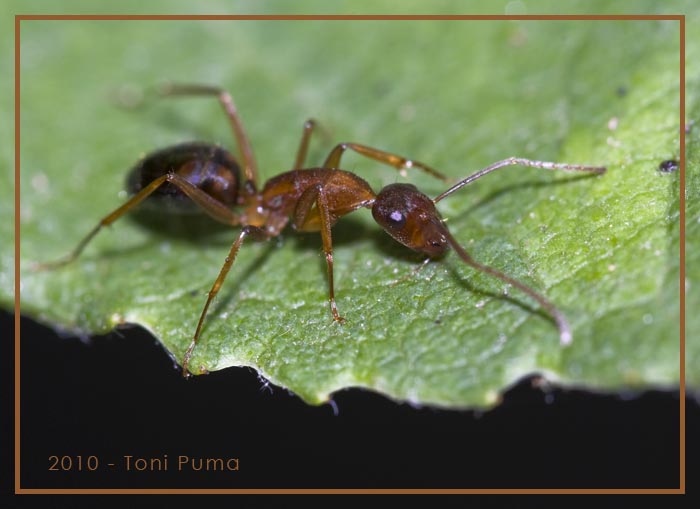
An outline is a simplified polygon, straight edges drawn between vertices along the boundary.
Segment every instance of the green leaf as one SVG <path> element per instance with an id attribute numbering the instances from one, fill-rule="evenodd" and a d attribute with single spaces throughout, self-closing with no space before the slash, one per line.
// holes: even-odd
<path id="1" fill-rule="evenodd" d="M 177 218 L 144 222 L 143 213 L 122 219 L 98 235 L 78 261 L 57 271 L 33 272 L 29 265 L 65 256 L 102 217 L 125 201 L 124 176 L 141 155 L 181 141 L 200 139 L 236 149 L 225 118 L 214 100 L 193 98 L 152 101 L 132 110 L 119 106 L 164 80 L 217 84 L 233 92 L 265 179 L 291 168 L 304 120 L 315 117 L 327 132 L 314 137 L 309 160 L 318 166 L 336 141 L 356 141 L 418 159 L 454 177 L 465 176 L 490 163 L 513 155 L 551 161 L 608 165 L 607 175 L 591 178 L 515 166 L 481 179 L 438 205 L 454 235 L 476 259 L 517 278 L 546 296 L 566 314 L 574 329 L 574 344 L 562 348 L 553 322 L 529 297 L 493 278 L 464 265 L 454 253 L 413 274 L 421 258 L 392 241 L 363 209 L 341 219 L 333 231 L 337 303 L 348 323 L 334 324 L 328 306 L 326 272 L 319 234 L 296 235 L 290 229 L 271 242 L 245 244 L 209 314 L 191 365 L 211 370 L 247 365 L 311 403 L 325 402 L 334 391 L 357 385 L 412 403 L 459 407 L 492 405 L 507 386 L 535 371 L 559 383 L 609 390 L 679 384 L 679 173 L 659 173 L 660 161 L 679 158 L 678 22 L 651 21 L 407 21 L 163 22 L 30 21 L 22 23 L 21 114 L 21 311 L 60 329 L 96 334 L 128 322 L 147 327 L 178 360 L 189 344 L 206 296 L 238 230 L 173 226 Z M 404 179 L 393 170 L 348 154 L 342 166 L 366 178 L 376 189 L 394 181 L 410 181 L 434 197 L 446 188 L 443 183 L 414 172 Z M 688 202 L 698 194 L 697 131 L 688 146 Z M 12 303 L 12 256 L 4 249 L 1 260 L 2 303 Z M 698 118 L 698 67 L 688 69 L 688 117 Z M 688 220 L 689 248 L 697 239 L 697 198 Z M 11 182 L 1 186 L 3 212 L 11 214 Z M 4 246 L 13 235 L 10 224 L 0 226 Z M 687 359 L 699 359 L 697 344 L 688 342 Z M 689 383 L 700 383 L 698 370 L 687 371 Z M 688 55 L 698 56 L 697 41 L 688 41 Z"/>

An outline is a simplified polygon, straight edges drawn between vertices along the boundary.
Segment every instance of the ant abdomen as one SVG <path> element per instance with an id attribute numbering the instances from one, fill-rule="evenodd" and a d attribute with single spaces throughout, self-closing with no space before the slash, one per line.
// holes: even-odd
<path id="1" fill-rule="evenodd" d="M 216 145 L 198 142 L 189 142 L 168 147 L 145 156 L 128 174 L 126 186 L 129 193 L 133 196 L 158 178 L 169 173 L 177 174 L 221 203 L 232 206 L 237 204 L 240 190 L 241 173 L 239 164 L 229 152 Z M 168 212 L 201 213 L 202 209 L 175 185 L 166 182 L 154 191 L 145 202 L 161 209 L 166 208 Z"/>

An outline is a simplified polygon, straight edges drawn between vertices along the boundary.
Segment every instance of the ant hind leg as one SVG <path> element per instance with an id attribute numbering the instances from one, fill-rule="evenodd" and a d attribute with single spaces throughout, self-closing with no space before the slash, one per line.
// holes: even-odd
<path id="1" fill-rule="evenodd" d="M 270 237 L 263 228 L 248 225 L 243 227 L 238 237 L 233 243 L 222 267 L 213 285 L 208 293 L 206 302 L 203 308 L 192 340 L 183 357 L 182 368 L 182 373 L 185 378 L 190 376 L 189 364 L 190 360 L 201 334 L 202 327 L 210 304 L 218 293 L 224 281 L 234 262 L 242 244 L 246 237 L 250 235 L 257 239 L 267 239 Z"/>
<path id="2" fill-rule="evenodd" d="M 68 255 L 56 261 L 36 264 L 32 268 L 37 271 L 54 269 L 64 266 L 77 259 L 87 245 L 103 227 L 110 225 L 140 203 L 165 183 L 169 182 L 176 186 L 205 211 L 210 216 L 216 220 L 225 224 L 234 225 L 240 224 L 239 216 L 233 213 L 229 208 L 190 183 L 185 179 L 174 173 L 169 173 L 159 177 L 146 186 L 133 196 L 125 203 L 104 217 L 100 221 L 79 243 Z"/>
<path id="3" fill-rule="evenodd" d="M 252 147 L 232 97 L 228 92 L 218 87 L 199 84 L 179 84 L 167 82 L 160 87 L 160 95 L 165 97 L 172 96 L 213 96 L 217 97 L 225 112 L 228 117 L 241 154 L 241 159 L 247 181 L 252 182 L 257 188 L 257 178 L 258 170 Z"/>

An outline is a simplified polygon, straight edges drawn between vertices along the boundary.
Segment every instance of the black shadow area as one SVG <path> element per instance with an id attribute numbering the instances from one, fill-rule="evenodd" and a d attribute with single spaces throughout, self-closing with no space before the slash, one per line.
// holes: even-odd
<path id="1" fill-rule="evenodd" d="M 335 395 L 336 416 L 331 405 L 311 407 L 281 388 L 267 388 L 251 369 L 235 368 L 186 381 L 154 338 L 138 328 L 84 341 L 73 337 L 63 337 L 29 319 L 21 319 L 21 483 L 23 488 L 504 488 L 678 488 L 679 471 L 679 394 L 655 391 L 621 397 L 555 389 L 544 391 L 528 379 L 507 392 L 501 405 L 488 412 L 450 411 L 401 405 L 368 391 L 348 390 Z M 687 421 L 688 478 L 698 473 L 697 440 L 700 406 L 688 398 Z M 12 314 L 0 313 L 5 352 L 13 331 Z M 3 433 L 3 464 L 10 465 L 11 433 Z M 236 457 L 238 470 L 226 470 L 226 461 Z M 6 410 L 3 419 L 5 431 L 13 425 Z M 8 369 L 3 369 L 3 381 L 11 383 Z M 12 355 L 2 355 L 10 369 Z M 4 397 L 8 412 L 12 399 Z"/>

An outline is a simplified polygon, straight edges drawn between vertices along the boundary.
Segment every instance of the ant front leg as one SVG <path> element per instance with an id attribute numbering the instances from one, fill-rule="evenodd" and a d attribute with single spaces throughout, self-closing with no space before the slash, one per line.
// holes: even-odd
<path id="1" fill-rule="evenodd" d="M 393 167 L 398 170 L 402 176 L 406 175 L 405 169 L 417 168 L 434 177 L 449 183 L 451 179 L 425 164 L 408 158 L 367 146 L 354 143 L 342 143 L 335 146 L 328 156 L 323 167 L 336 169 L 340 167 L 340 160 L 344 152 L 349 149 L 368 158 L 375 160 Z"/>
<path id="2" fill-rule="evenodd" d="M 333 319 L 340 323 L 344 323 L 345 319 L 339 315 L 334 294 L 333 259 L 331 228 L 334 221 L 331 217 L 329 205 L 323 185 L 319 184 L 306 190 L 299 199 L 294 214 L 294 227 L 299 231 L 318 231 L 320 221 L 320 229 L 327 266 L 329 289 L 329 300 Z M 315 203 L 317 208 L 312 209 Z"/>
<path id="3" fill-rule="evenodd" d="M 174 173 L 168 173 L 157 178 L 132 197 L 128 201 L 106 216 L 83 238 L 73 251 L 63 258 L 52 262 L 35 264 L 34 270 L 54 269 L 65 265 L 75 260 L 82 252 L 86 246 L 97 234 L 104 227 L 110 225 L 139 204 L 166 182 L 173 184 L 197 204 L 212 218 L 225 224 L 234 226 L 240 224 L 239 216 L 235 214 L 225 205 L 198 188 L 182 177 Z"/>
<path id="4" fill-rule="evenodd" d="M 257 164 L 253 153 L 252 146 L 246 133 L 232 97 L 228 92 L 218 87 L 198 84 L 183 84 L 165 83 L 160 89 L 160 95 L 165 96 L 213 96 L 217 97 L 228 117 L 241 154 L 241 161 L 243 165 L 246 180 L 253 183 L 257 189 Z"/>
<path id="5" fill-rule="evenodd" d="M 219 291 L 224 281 L 234 262 L 242 244 L 246 237 L 250 235 L 257 239 L 265 240 L 270 237 L 263 228 L 248 225 L 243 227 L 238 237 L 233 243 L 216 280 L 208 293 L 206 302 L 202 310 L 192 341 L 183 357 L 182 368 L 183 377 L 187 378 L 190 374 L 189 368 L 189 364 L 191 357 L 199 339 L 203 325 L 209 306 Z"/>

